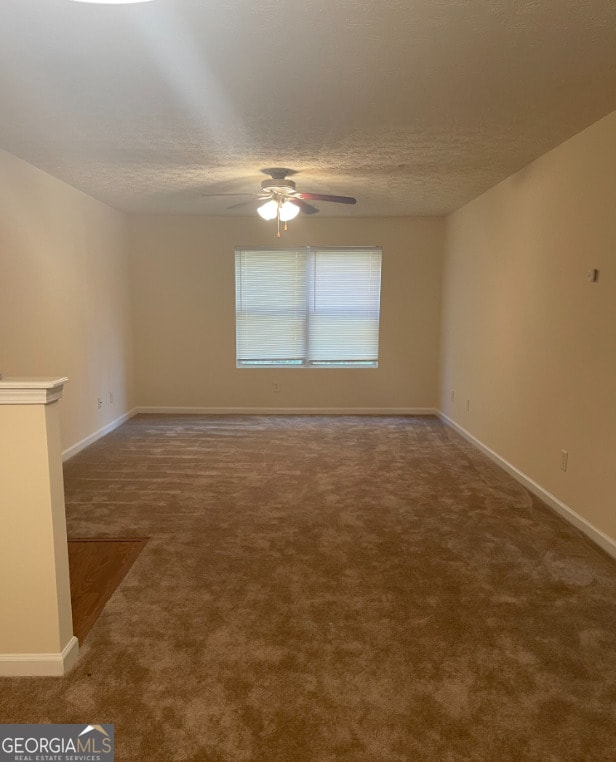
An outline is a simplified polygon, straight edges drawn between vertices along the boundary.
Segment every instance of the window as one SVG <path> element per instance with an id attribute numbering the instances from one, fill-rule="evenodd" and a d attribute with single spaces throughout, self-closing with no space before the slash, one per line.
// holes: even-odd
<path id="1" fill-rule="evenodd" d="M 377 367 L 380 300 L 381 250 L 377 248 L 308 248 L 281 250 L 237 249 L 235 256 L 236 292 L 236 352 L 237 366 L 358 367 Z"/>

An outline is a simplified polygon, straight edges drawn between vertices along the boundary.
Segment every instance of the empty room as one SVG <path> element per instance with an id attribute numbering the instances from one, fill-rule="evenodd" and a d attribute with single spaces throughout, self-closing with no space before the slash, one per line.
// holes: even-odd
<path id="1" fill-rule="evenodd" d="M 616 20 L 613 0 L 580 2 L 286 0 L 3 0 L 0 6 L 0 759 L 230 762 L 408 762 L 418 760 L 613 760 L 616 756 Z"/>

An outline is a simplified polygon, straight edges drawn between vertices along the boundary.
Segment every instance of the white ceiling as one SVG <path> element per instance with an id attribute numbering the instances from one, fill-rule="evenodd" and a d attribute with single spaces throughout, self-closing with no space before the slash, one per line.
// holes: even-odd
<path id="1" fill-rule="evenodd" d="M 136 5 L 91 5 L 63 0 L 0 0 L 0 146 L 115 208 L 137 213 L 248 214 L 252 208 L 226 209 L 243 197 L 202 195 L 258 192 L 262 167 L 283 166 L 299 170 L 294 178 L 300 191 L 354 195 L 358 206 L 318 203 L 322 215 L 380 216 L 448 213 L 616 108 L 616 0 L 160 0 Z"/>

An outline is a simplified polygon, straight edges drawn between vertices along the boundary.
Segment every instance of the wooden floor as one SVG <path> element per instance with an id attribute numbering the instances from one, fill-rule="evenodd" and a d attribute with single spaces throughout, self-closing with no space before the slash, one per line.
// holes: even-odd
<path id="1" fill-rule="evenodd" d="M 69 560 L 73 622 L 73 632 L 81 643 L 90 630 L 109 599 L 130 569 L 146 543 L 148 539 L 72 539 L 68 541 Z"/>

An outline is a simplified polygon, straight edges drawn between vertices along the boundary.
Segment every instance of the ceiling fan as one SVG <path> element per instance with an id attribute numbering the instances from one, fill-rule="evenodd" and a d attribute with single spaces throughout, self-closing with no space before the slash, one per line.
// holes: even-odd
<path id="1" fill-rule="evenodd" d="M 265 220 L 277 220 L 277 237 L 280 237 L 280 222 L 284 222 L 284 229 L 287 230 L 287 222 L 295 218 L 300 212 L 304 214 L 315 214 L 320 210 L 307 201 L 323 201 L 356 205 L 356 198 L 345 196 L 297 192 L 295 181 L 288 179 L 289 175 L 297 174 L 295 170 L 275 167 L 261 170 L 263 174 L 269 175 L 269 179 L 261 181 L 261 191 L 252 201 L 245 201 L 232 205 L 229 209 L 237 208 L 249 204 L 258 203 L 257 212 Z"/>

